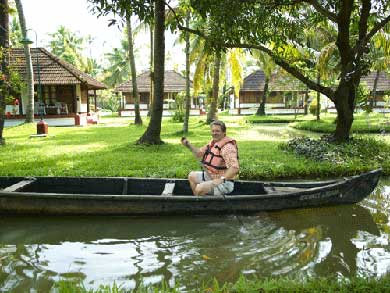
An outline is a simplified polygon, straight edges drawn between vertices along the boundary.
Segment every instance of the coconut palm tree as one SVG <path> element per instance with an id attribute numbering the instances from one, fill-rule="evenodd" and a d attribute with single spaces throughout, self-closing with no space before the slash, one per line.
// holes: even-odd
<path id="1" fill-rule="evenodd" d="M 80 69 L 82 68 L 82 52 L 84 48 L 84 43 L 86 39 L 77 35 L 77 34 L 71 31 L 64 26 L 59 26 L 56 32 L 49 34 L 52 39 L 50 40 L 49 45 L 52 53 L 58 57 L 64 60 Z"/>
<path id="2" fill-rule="evenodd" d="M 15 0 L 16 7 L 18 12 L 20 26 L 24 42 L 23 43 L 24 52 L 26 63 L 26 73 L 25 80 L 27 87 L 27 97 L 26 118 L 25 122 L 30 123 L 34 122 L 34 81 L 33 68 L 30 50 L 29 44 L 27 41 L 27 33 L 25 17 L 24 15 L 22 1 L 20 0 Z"/>
<path id="3" fill-rule="evenodd" d="M 215 53 L 213 68 L 213 78 L 212 95 L 210 101 L 209 110 L 207 113 L 207 119 L 206 121 L 209 125 L 213 120 L 217 119 L 217 108 L 219 92 L 220 71 L 221 65 L 221 51 L 217 50 Z"/>
<path id="4" fill-rule="evenodd" d="M 10 46 L 13 48 L 19 48 L 23 46 L 21 42 L 21 41 L 23 38 L 20 25 L 18 20 L 14 17 L 11 19 L 10 26 Z"/>
<path id="5" fill-rule="evenodd" d="M 219 94 L 219 84 L 226 84 L 226 79 L 228 78 L 234 89 L 234 94 L 238 96 L 243 77 L 243 71 L 242 62 L 245 56 L 242 49 L 235 48 L 229 49 L 225 52 L 214 49 L 214 54 L 210 49 L 210 44 L 207 44 L 205 40 L 198 35 L 191 35 L 190 56 L 190 64 L 195 64 L 195 69 L 193 81 L 194 96 L 198 96 L 199 92 L 205 92 L 209 103 L 207 114 L 207 122 L 211 122 L 212 120 L 217 118 L 217 109 Z M 196 17 L 192 19 L 191 24 L 194 29 L 201 31 L 207 28 L 207 23 L 202 19 Z M 230 72 L 229 77 L 224 73 Z"/>
<path id="6" fill-rule="evenodd" d="M 114 87 L 119 84 L 123 82 L 127 79 L 130 74 L 130 69 L 128 65 L 127 56 L 126 50 L 124 50 L 123 45 L 124 42 L 122 41 L 122 48 L 115 48 L 110 52 L 104 54 L 108 62 L 108 67 L 104 69 L 104 83 L 110 87 Z M 127 47 L 127 41 L 126 44 Z"/>
<path id="7" fill-rule="evenodd" d="M 317 78 L 317 83 L 320 84 L 324 80 L 325 82 L 331 79 L 335 79 L 336 77 L 333 73 L 337 65 L 335 55 L 337 51 L 337 46 L 335 42 L 335 32 L 333 28 L 325 24 L 324 23 L 323 27 L 314 28 L 305 32 L 304 36 L 310 50 L 301 48 L 301 50 L 306 50 L 307 53 L 315 55 L 316 63 L 313 67 L 313 74 L 315 74 Z M 317 121 L 321 120 L 320 119 L 320 94 L 321 93 L 317 92 L 316 117 Z"/>
<path id="8" fill-rule="evenodd" d="M 190 88 L 190 34 L 189 32 L 185 32 L 185 46 L 186 64 L 185 69 L 186 87 L 185 108 L 185 112 L 183 126 L 183 133 L 187 135 L 189 128 L 189 119 L 191 103 Z M 186 20 L 186 26 L 189 27 L 190 25 L 190 19 L 191 15 L 189 10 L 187 11 Z"/>
<path id="9" fill-rule="evenodd" d="M 134 56 L 133 35 L 131 23 L 131 16 L 127 15 L 126 18 L 126 29 L 127 33 L 128 49 L 128 58 L 130 65 L 131 72 L 132 86 L 134 100 L 135 114 L 135 122 L 134 120 L 135 125 L 142 125 L 142 120 L 140 114 L 140 103 L 137 84 L 137 78 L 135 60 Z"/>
<path id="10" fill-rule="evenodd" d="M 5 138 L 3 137 L 3 133 L 5 117 L 5 109 L 6 101 L 5 101 L 8 91 L 6 83 L 8 76 L 7 67 L 8 69 L 8 53 L 7 51 L 9 47 L 9 13 L 8 0 L 0 0 L 0 63 L 1 67 L 0 72 L 0 145 L 5 145 Z"/>
<path id="11" fill-rule="evenodd" d="M 259 101 L 259 107 L 257 110 L 256 115 L 262 116 L 266 115 L 265 110 L 265 104 L 266 104 L 269 91 L 269 83 L 272 75 L 275 71 L 277 67 L 277 66 L 273 61 L 271 57 L 263 52 L 257 50 L 253 52 L 253 55 L 256 59 L 258 64 L 263 71 L 265 76 L 265 79 L 261 101 Z"/>

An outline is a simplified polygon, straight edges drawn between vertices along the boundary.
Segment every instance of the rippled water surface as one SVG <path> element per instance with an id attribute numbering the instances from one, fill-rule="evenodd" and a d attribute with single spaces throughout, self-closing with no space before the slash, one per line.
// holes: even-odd
<path id="1" fill-rule="evenodd" d="M 8 217 L 0 216 L 0 291 L 25 292 L 33 288 L 38 291 L 49 291 L 54 281 L 62 279 L 81 279 L 87 288 L 95 288 L 102 284 L 111 284 L 115 282 L 125 288 L 135 288 L 141 284 L 157 284 L 163 280 L 172 285 L 177 281 L 189 290 L 214 277 L 221 281 L 235 281 L 240 274 L 263 277 L 284 276 L 300 278 L 314 276 L 380 276 L 390 271 L 389 217 L 390 195 L 390 180 L 382 180 L 381 184 L 371 196 L 361 204 L 317 209 L 303 209 L 259 214 L 252 216 L 240 216 L 243 226 L 235 216 L 205 217 L 172 217 L 140 218 L 118 217 L 50 217 L 46 218 Z"/>

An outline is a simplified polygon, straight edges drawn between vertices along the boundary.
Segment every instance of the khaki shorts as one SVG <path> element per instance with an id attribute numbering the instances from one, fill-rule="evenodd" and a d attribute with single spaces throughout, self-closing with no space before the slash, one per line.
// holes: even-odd
<path id="1" fill-rule="evenodd" d="M 231 193 L 234 189 L 234 182 L 229 180 L 224 181 L 226 182 L 220 184 L 212 189 L 208 194 L 211 195 L 225 195 Z M 212 179 L 207 172 L 203 171 L 193 171 L 193 173 L 195 173 L 197 177 L 197 181 L 200 183 L 212 180 Z"/>

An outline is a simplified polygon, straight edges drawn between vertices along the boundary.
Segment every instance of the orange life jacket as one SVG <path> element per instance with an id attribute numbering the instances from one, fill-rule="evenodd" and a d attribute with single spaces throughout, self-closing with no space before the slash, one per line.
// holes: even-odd
<path id="1" fill-rule="evenodd" d="M 215 143 L 212 141 L 209 142 L 206 150 L 201 161 L 204 167 L 211 173 L 218 173 L 219 170 L 223 170 L 227 169 L 226 164 L 221 154 L 222 147 L 229 143 L 233 144 L 236 147 L 237 151 L 237 159 L 238 157 L 238 151 L 236 141 L 228 137 L 224 137 L 223 139 Z"/>

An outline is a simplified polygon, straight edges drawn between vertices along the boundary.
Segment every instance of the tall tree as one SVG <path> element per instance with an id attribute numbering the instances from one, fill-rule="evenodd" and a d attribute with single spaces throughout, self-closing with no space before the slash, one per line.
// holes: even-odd
<path id="1" fill-rule="evenodd" d="M 55 32 L 50 34 L 51 39 L 49 42 L 49 46 L 52 53 L 62 59 L 75 66 L 80 70 L 89 74 L 93 76 L 96 76 L 100 70 L 100 68 L 95 60 L 91 57 L 87 57 L 83 55 L 83 50 L 85 49 L 86 43 L 91 43 L 93 39 L 89 36 L 81 36 L 77 33 L 73 32 L 64 26 L 59 26 Z"/>
<path id="2" fill-rule="evenodd" d="M 300 80 L 313 90 L 320 92 L 329 98 L 335 104 L 338 116 L 336 128 L 334 135 L 337 142 L 343 142 L 349 139 L 349 134 L 353 121 L 353 111 L 355 106 L 356 90 L 362 75 L 366 73 L 370 62 L 366 57 L 370 49 L 368 45 L 372 37 L 390 21 L 390 3 L 386 0 L 348 0 L 332 1 L 328 0 L 320 1 L 314 0 L 292 1 L 288 0 L 274 1 L 265 0 L 257 1 L 223 0 L 219 1 L 205 0 L 192 0 L 192 5 L 203 17 L 207 18 L 211 26 L 207 33 L 195 32 L 209 39 L 223 47 L 236 47 L 252 49 L 258 49 L 270 55 L 275 63 Z M 337 29 L 335 41 L 339 57 L 338 68 L 339 77 L 338 81 L 331 85 L 318 84 L 315 78 L 307 74 L 306 70 L 315 63 L 312 55 L 292 56 L 283 49 L 287 46 L 301 45 L 302 34 L 307 28 L 315 27 L 324 21 Z M 229 9 L 225 9 L 228 5 Z"/>
<path id="3" fill-rule="evenodd" d="M 165 2 L 162 0 L 155 0 L 154 7 L 154 57 L 154 98 L 152 104 L 152 108 L 150 122 L 145 132 L 136 143 L 141 144 L 162 144 L 163 142 L 160 137 L 161 131 L 162 113 L 163 109 L 164 89 L 165 52 Z"/>
<path id="4" fill-rule="evenodd" d="M 333 82 L 337 78 L 336 75 L 335 70 L 337 67 L 338 59 L 336 51 L 337 51 L 336 42 L 335 44 L 336 33 L 334 28 L 325 24 L 323 24 L 315 28 L 309 28 L 304 34 L 305 41 L 309 48 L 313 51 L 315 56 L 314 59 L 315 62 L 313 74 L 316 74 L 317 84 Z M 320 104 L 321 93 L 317 90 L 316 99 L 316 120 L 319 121 L 320 120 L 320 116 L 321 102 Z M 307 50 L 305 47 L 300 50 Z"/>
<path id="5" fill-rule="evenodd" d="M 185 46 L 186 64 L 185 69 L 186 87 L 185 108 L 185 113 L 183 125 L 183 133 L 187 135 L 189 128 L 189 120 L 191 103 L 190 88 L 190 34 L 189 32 L 185 32 Z M 190 12 L 188 9 L 186 19 L 186 27 L 190 27 Z"/>
<path id="6" fill-rule="evenodd" d="M 218 105 L 219 87 L 220 74 L 221 60 L 221 51 L 217 50 L 215 53 L 214 66 L 213 79 L 212 94 L 208 113 L 207 114 L 207 123 L 210 124 L 213 120 L 217 119 L 217 114 L 218 110 L 217 105 Z"/>
<path id="7" fill-rule="evenodd" d="M 22 35 L 24 41 L 23 44 L 24 52 L 26 63 L 26 73 L 25 80 L 27 87 L 27 97 L 26 118 L 25 122 L 30 123 L 34 122 L 34 79 L 33 68 L 30 49 L 30 45 L 27 40 L 27 32 L 25 16 L 24 15 L 22 1 L 20 0 L 15 0 L 16 7 L 18 12 L 19 21 Z"/>
<path id="8" fill-rule="evenodd" d="M 5 145 L 5 139 L 3 135 L 4 124 L 5 120 L 5 112 L 6 98 L 8 94 L 7 81 L 9 77 L 8 70 L 8 61 L 9 51 L 8 53 L 9 45 L 9 11 L 8 0 L 0 0 L 0 67 L 0 128 L 0 145 Z"/>
<path id="9" fill-rule="evenodd" d="M 62 59 L 75 66 L 80 69 L 82 62 L 82 53 L 84 46 L 85 38 L 84 38 L 73 32 L 64 26 L 59 26 L 55 32 L 50 34 L 51 39 L 49 42 L 49 46 L 52 53 Z"/>
<path id="10" fill-rule="evenodd" d="M 127 80 L 130 75 L 130 69 L 128 65 L 128 61 L 127 54 L 128 50 L 126 41 L 126 48 L 125 48 L 122 40 L 122 48 L 114 48 L 111 53 L 104 53 L 109 65 L 104 69 L 104 83 L 111 87 L 114 87 L 119 84 Z"/>
<path id="11" fill-rule="evenodd" d="M 150 24 L 152 17 L 154 22 L 154 44 L 153 49 L 154 77 L 154 96 L 152 105 L 150 122 L 145 132 L 136 143 L 141 144 L 162 144 L 163 142 L 160 137 L 161 133 L 161 127 L 163 106 L 164 88 L 165 41 L 165 2 L 161 0 L 137 1 L 139 0 L 111 0 L 113 1 L 87 0 L 94 4 L 99 16 L 100 15 L 105 15 L 111 12 L 116 13 L 122 16 L 126 15 L 127 11 L 131 11 L 140 18 L 141 22 L 147 20 Z"/>
<path id="12" fill-rule="evenodd" d="M 265 81 L 262 94 L 260 104 L 259 102 L 259 107 L 257 110 L 256 115 L 262 116 L 266 115 L 265 110 L 265 106 L 266 104 L 269 91 L 269 84 L 271 77 L 274 72 L 276 68 L 276 64 L 273 61 L 271 57 L 265 53 L 261 51 L 255 50 L 253 54 L 257 60 L 258 63 L 262 69 L 264 73 L 265 77 Z"/>
<path id="13" fill-rule="evenodd" d="M 149 103 L 150 103 L 149 107 L 151 108 L 154 98 L 154 60 L 153 56 L 154 52 L 154 20 L 150 18 L 149 23 L 150 43 L 150 81 L 151 79 L 150 88 Z M 154 3 L 155 2 L 151 1 L 151 6 L 152 12 L 154 15 Z M 149 117 L 150 115 L 150 110 L 148 113 Z"/>
<path id="14" fill-rule="evenodd" d="M 131 22 L 131 15 L 126 15 L 126 26 L 128 42 L 128 58 L 130 65 L 131 72 L 132 86 L 135 110 L 135 122 L 134 120 L 135 125 L 142 125 L 142 120 L 140 114 L 140 101 L 137 84 L 137 77 L 135 61 L 134 54 L 133 38 L 133 34 Z"/>
<path id="15" fill-rule="evenodd" d="M 224 89 L 228 88 L 229 93 L 233 87 L 236 97 L 239 93 L 240 87 L 242 83 L 243 69 L 241 64 L 244 57 L 243 50 L 233 48 L 226 51 L 219 50 L 219 60 L 216 58 L 218 57 L 217 50 L 209 43 L 204 39 L 196 35 L 191 35 L 190 50 L 190 64 L 195 64 L 195 70 L 193 80 L 194 96 L 196 96 L 202 91 L 206 93 L 209 105 L 208 113 L 209 121 L 216 118 L 217 109 L 219 97 L 219 84 L 225 84 Z M 195 16 L 191 16 L 191 26 L 195 28 L 195 30 L 207 30 L 207 21 Z M 218 76 L 218 88 L 217 88 L 213 78 Z M 217 76 L 215 70 L 217 63 L 219 68 L 218 74 Z M 181 10 L 175 10 L 177 16 Z M 232 86 L 229 87 L 225 86 L 227 82 Z M 217 98 L 213 98 L 213 90 Z M 226 95 L 225 90 L 221 94 Z M 210 104 L 214 102 L 216 104 Z"/>

